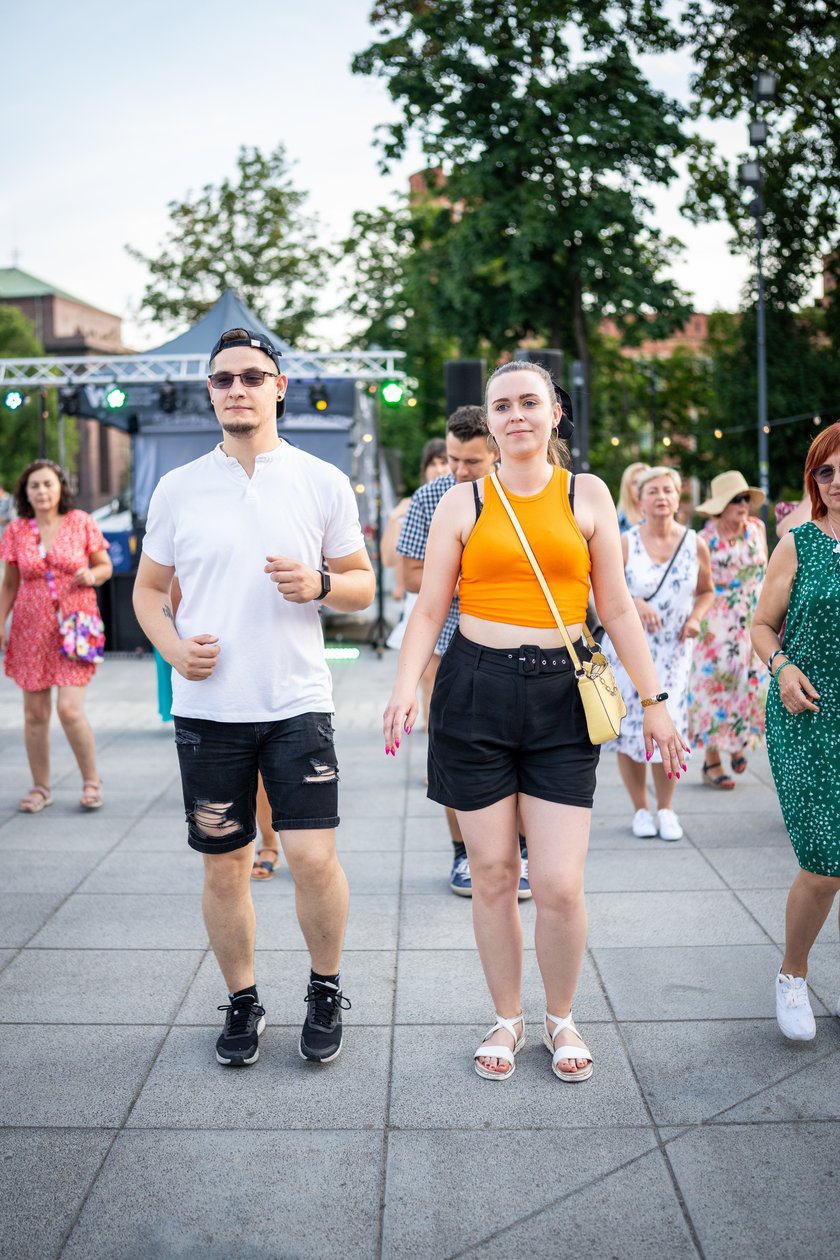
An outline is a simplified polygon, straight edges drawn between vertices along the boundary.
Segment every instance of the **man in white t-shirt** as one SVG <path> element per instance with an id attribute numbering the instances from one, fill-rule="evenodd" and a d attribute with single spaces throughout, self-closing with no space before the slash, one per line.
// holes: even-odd
<path id="1" fill-rule="evenodd" d="M 254 976 L 255 919 L 251 890 L 257 775 L 261 773 L 296 891 L 297 916 L 312 959 L 306 1015 L 300 1042 L 300 1055 L 314 1062 L 332 1061 L 341 1050 L 343 998 L 339 968 L 348 908 L 348 885 L 335 851 L 338 771 L 333 741 L 331 680 L 324 655 L 319 609 L 322 604 L 346 613 L 369 606 L 376 585 L 362 536 L 354 494 L 347 478 L 338 469 L 283 442 L 276 432 L 287 383 L 277 350 L 266 337 L 243 328 L 225 332 L 211 353 L 208 389 L 224 439 L 211 453 L 162 477 L 152 497 L 134 593 L 134 608 L 144 632 L 173 668 L 173 711 L 190 845 L 204 857 L 204 915 L 210 941 L 230 993 L 225 1025 L 216 1045 L 217 1061 L 234 1067 L 255 1062 L 265 1019 Z M 174 617 L 170 591 L 176 573 L 182 596 Z"/>

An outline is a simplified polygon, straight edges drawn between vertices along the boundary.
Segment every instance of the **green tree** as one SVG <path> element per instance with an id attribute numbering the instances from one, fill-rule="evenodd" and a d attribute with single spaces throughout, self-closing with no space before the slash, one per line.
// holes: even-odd
<path id="1" fill-rule="evenodd" d="M 25 397 L 25 403 L 14 411 L 5 406 L 5 391 L 0 403 L 0 480 L 7 489 L 13 489 L 21 471 L 39 455 L 39 414 L 42 404 L 39 390 L 21 387 L 20 391 Z M 30 323 L 18 308 L 11 306 L 0 306 L 0 357 L 17 358 L 44 357 L 44 350 Z M 47 396 L 48 417 L 46 423 L 47 453 L 50 458 L 57 458 L 58 450 L 55 391 L 50 390 Z"/>
<path id="2" fill-rule="evenodd" d="M 755 109 L 763 110 L 769 127 L 768 143 L 761 153 L 767 241 L 767 300 L 771 308 L 790 309 L 807 300 L 826 253 L 834 251 L 831 267 L 840 280 L 840 258 L 837 254 L 840 158 L 840 116 L 836 107 L 840 89 L 840 9 L 818 0 L 688 0 L 684 13 L 689 45 L 699 68 L 693 82 L 695 116 L 744 120 L 747 155 L 746 121 Z M 694 180 L 685 205 L 689 214 L 698 221 L 728 220 L 734 231 L 734 249 L 751 254 L 755 247 L 755 222 L 747 212 L 747 200 L 737 187 L 733 171 L 710 142 L 696 141 L 689 165 Z M 752 105 L 753 76 L 760 68 L 779 74 L 777 97 L 770 105 Z M 840 346 L 840 311 L 834 302 L 826 329 Z"/>
<path id="3" fill-rule="evenodd" d="M 590 370 L 590 340 L 602 316 L 612 315 L 622 329 L 635 336 L 640 313 L 653 318 L 645 333 L 667 331 L 684 319 L 688 306 L 674 283 L 660 276 L 676 246 L 650 225 L 645 186 L 668 183 L 674 177 L 673 158 L 686 148 L 681 106 L 650 86 L 635 59 L 641 54 L 671 50 L 679 41 L 658 0 L 631 0 L 627 3 L 562 3 L 557 0 L 379 0 L 371 14 L 380 38 L 353 60 L 355 72 L 381 76 L 402 113 L 400 120 L 380 130 L 383 167 L 404 154 L 411 133 L 418 138 L 431 171 L 422 259 L 428 275 L 431 317 L 457 342 L 461 355 L 496 354 L 531 338 L 572 351 Z M 442 168 L 445 184 L 441 190 L 434 168 Z"/>
<path id="4" fill-rule="evenodd" d="M 171 226 L 157 254 L 151 257 L 128 245 L 127 253 L 147 266 L 151 277 L 141 300 L 141 312 L 166 326 L 179 327 L 203 317 L 226 289 L 231 287 L 266 324 L 291 344 L 301 345 L 317 312 L 317 297 L 324 287 L 331 256 L 317 238 L 317 221 L 302 212 L 307 195 L 293 187 L 284 146 L 280 145 L 267 155 L 244 145 L 238 153 L 236 178 L 205 186 L 198 195 L 168 203 Z"/>

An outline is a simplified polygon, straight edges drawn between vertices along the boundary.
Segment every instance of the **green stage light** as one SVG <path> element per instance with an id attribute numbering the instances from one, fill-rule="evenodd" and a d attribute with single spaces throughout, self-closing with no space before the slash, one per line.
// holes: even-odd
<path id="1" fill-rule="evenodd" d="M 10 410 L 14 411 L 21 407 L 25 401 L 25 396 L 19 391 L 15 390 L 11 390 L 6 393 L 4 401 L 5 406 Z"/>
<path id="2" fill-rule="evenodd" d="M 390 381 L 382 385 L 381 392 L 382 400 L 389 406 L 396 406 L 401 403 L 404 395 L 403 387 L 398 382 Z"/>
<path id="3" fill-rule="evenodd" d="M 119 386 L 115 385 L 108 390 L 105 396 L 105 402 L 108 408 L 112 410 L 117 410 L 122 408 L 125 404 L 127 400 L 127 395 Z"/>

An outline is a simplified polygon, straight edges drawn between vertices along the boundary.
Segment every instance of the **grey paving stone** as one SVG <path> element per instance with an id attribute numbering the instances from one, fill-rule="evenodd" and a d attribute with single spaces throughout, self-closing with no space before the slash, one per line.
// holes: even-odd
<path id="1" fill-rule="evenodd" d="M 407 853 L 414 850 L 426 850 L 441 854 L 444 858 L 449 857 L 451 866 L 452 843 L 443 808 L 436 805 L 437 815 L 405 817 L 405 837 L 404 848 Z"/>
<path id="2" fill-rule="evenodd" d="M 42 1026 L 19 1024 L 0 1026 L 0 1126 L 67 1127 L 99 1128 L 121 1126 L 167 1030 L 154 1026 L 110 1027 L 79 1025 L 52 1025 L 47 1036 Z"/>
<path id="3" fill-rule="evenodd" d="M 137 852 L 151 852 L 175 854 L 193 851 L 188 846 L 186 836 L 186 825 L 184 821 L 182 808 L 179 817 L 165 818 L 159 815 L 152 816 L 146 815 L 130 828 L 114 849 L 114 853 Z M 200 862 L 200 858 L 195 854 L 196 860 Z"/>
<path id="4" fill-rule="evenodd" d="M 8 893 L 44 893 L 65 896 L 75 888 L 101 859 L 100 854 L 88 852 L 55 853 L 44 849 L 35 848 L 28 851 L 0 851 L 0 886 Z"/>
<path id="5" fill-rule="evenodd" d="M 218 1132 L 162 1133 L 124 1132 L 118 1137 L 62 1256 L 62 1260 L 163 1260 L 228 1260 L 232 1256 L 263 1260 L 293 1257 L 297 1260 L 323 1260 L 329 1221 L 318 1222 L 315 1205 L 338 1202 L 339 1219 L 333 1223 L 343 1257 L 374 1260 L 376 1253 L 382 1135 L 356 1132 L 246 1132 L 226 1128 Z M 219 1178 L 219 1151 L 247 1150 L 247 1158 L 229 1159 L 224 1178 Z M 259 1211 L 254 1211 L 255 1179 L 259 1169 L 270 1183 L 270 1192 L 259 1194 Z"/>
<path id="6" fill-rule="evenodd" d="M 739 898 L 772 939 L 783 945 L 785 929 L 785 911 L 788 893 L 788 887 L 768 889 L 740 889 L 737 894 Z M 837 942 L 837 911 L 830 913 L 817 938 L 819 945 L 829 945 Z"/>
<path id="7" fill-rule="evenodd" d="M 0 828 L 0 851 L 21 850 L 32 853 L 38 846 L 45 846 L 53 853 L 80 851 L 104 852 L 112 848 L 131 826 L 131 816 L 116 816 L 105 808 L 94 815 L 84 814 L 77 808 L 72 814 L 62 813 L 53 806 L 34 816 L 15 814 Z"/>
<path id="8" fill-rule="evenodd" d="M 18 951 L 14 949 L 0 949 L 0 973 L 4 970 L 11 961 L 17 955 Z"/>
<path id="9" fill-rule="evenodd" d="M 379 895 L 354 895 L 352 889 L 345 945 L 346 950 L 390 950 L 396 947 L 398 912 L 398 898 Z M 255 898 L 257 917 L 257 943 L 261 949 L 300 950 L 303 945 L 303 939 L 290 898 L 282 897 Z"/>
<path id="10" fill-rule="evenodd" d="M 691 842 L 701 849 L 728 848 L 736 847 L 746 849 L 772 847 L 790 848 L 790 841 L 777 809 L 757 808 L 749 812 L 744 810 L 742 802 L 731 802 L 731 810 L 723 812 L 719 810 L 691 813 L 683 809 L 680 815 L 682 823 Z"/>
<path id="11" fill-rule="evenodd" d="M 809 985 L 829 1012 L 836 1013 L 840 999 L 840 943 L 819 944 L 813 946 L 809 957 L 808 980 Z"/>
<path id="12" fill-rule="evenodd" d="M 340 855 L 351 852 L 384 851 L 399 852 L 402 846 L 403 830 L 403 820 L 401 811 L 390 820 L 386 820 L 347 813 L 339 800 L 341 822 L 336 831 L 336 845 Z"/>
<path id="13" fill-rule="evenodd" d="M 38 1260 L 56 1255 L 112 1141 L 113 1133 L 105 1130 L 66 1129 L 66 1130 L 26 1128 L 22 1129 L 7 1128 L 0 1131 L 0 1259 L 5 1260 Z"/>
<path id="14" fill-rule="evenodd" d="M 369 850 L 362 852 L 350 850 L 343 852 L 339 851 L 340 860 L 349 882 L 351 898 L 379 894 L 396 898 L 400 885 L 401 855 L 397 852 L 382 851 L 374 852 Z M 283 859 L 281 849 L 281 861 L 271 880 L 255 882 L 252 887 L 254 897 L 294 897 L 294 883 Z"/>
<path id="15" fill-rule="evenodd" d="M 394 951 L 350 951 L 343 952 L 341 967 L 343 992 L 352 1002 L 352 1010 L 343 1017 L 348 1029 L 370 1025 L 390 1025 L 392 1020 L 395 984 L 396 956 Z M 309 954 L 305 951 L 274 951 L 257 949 L 256 974 L 260 999 L 267 1011 L 269 1023 L 273 1025 L 302 1023 L 306 1009 L 304 1002 L 310 967 Z M 176 1023 L 205 1025 L 216 1016 L 216 1007 L 226 1000 L 224 983 L 214 956 L 208 952 L 178 1014 Z"/>
<path id="16" fill-rule="evenodd" d="M 583 1257 L 614 1255 L 639 1260 L 695 1260 L 697 1252 L 662 1155 L 656 1150 L 568 1196 L 555 1206 L 547 1208 L 501 1234 L 470 1248 L 467 1255 L 509 1260 L 513 1246 L 517 1253 L 544 1260 L 556 1260 L 559 1239 L 573 1239 L 576 1253 Z"/>
<path id="17" fill-rule="evenodd" d="M 455 1024 L 491 1022 L 492 1008 L 477 951 L 473 950 L 450 950 L 400 951 L 397 973 L 397 1000 L 395 1022 L 399 1024 Z M 589 959 L 585 957 L 574 1005 L 575 1018 L 581 1021 L 610 1019 L 610 1012 Z M 536 1033 L 545 1008 L 544 992 L 534 952 L 528 949 L 524 956 L 523 981 L 523 1006 L 529 1026 Z"/>
<path id="18" fill-rule="evenodd" d="M 22 951 L 0 976 L 0 1022 L 16 1023 L 39 1019 L 46 1023 L 129 1025 L 169 1023 L 173 1018 L 202 957 L 201 951 L 77 950 L 26 949 Z"/>
<path id="19" fill-rule="evenodd" d="M 762 1091 L 732 1107 L 717 1119 L 722 1123 L 736 1123 L 794 1121 L 840 1121 L 840 1028 L 836 1019 L 818 1019 L 816 1041 L 804 1045 L 788 1042 L 775 1032 L 791 1065 L 791 1074 L 785 1079 L 775 1081 Z M 818 1054 L 822 1056 L 818 1061 L 808 1065 Z"/>
<path id="20" fill-rule="evenodd" d="M 701 854 L 689 848 L 685 842 L 669 843 L 658 841 L 647 842 L 657 847 L 625 854 L 609 850 L 596 850 L 588 855 L 585 873 L 586 892 L 617 892 L 722 889 L 724 885 L 720 877 L 709 865 Z"/>
<path id="21" fill-rule="evenodd" d="M 475 947 L 470 899 L 458 897 L 448 892 L 434 896 L 417 896 L 405 898 L 401 908 L 399 930 L 400 949 L 452 949 L 467 950 Z M 533 948 L 533 928 L 535 915 L 533 902 L 522 902 L 520 906 L 525 948 Z"/>
<path id="22" fill-rule="evenodd" d="M 723 1119 L 749 1118 L 735 1116 L 728 1110 L 774 1081 L 778 1081 L 804 1068 L 819 1053 L 816 1044 L 790 1044 L 779 1034 L 774 1018 L 761 1020 L 699 1021 L 622 1025 L 622 1030 L 633 1066 L 657 1124 L 669 1125 L 696 1124 L 723 1113 Z M 829 1021 L 819 1020 L 820 1029 Z"/>
<path id="23" fill-rule="evenodd" d="M 739 945 L 765 942 L 767 937 L 731 892 L 710 890 L 696 892 L 592 893 L 587 895 L 590 949 L 653 946 L 658 948 L 682 945 Z"/>
<path id="24" fill-rule="evenodd" d="M 563 1151 L 574 1151 L 574 1158 L 558 1159 L 558 1133 L 550 1129 L 531 1131 L 524 1142 L 522 1129 L 516 1125 L 510 1130 L 464 1132 L 450 1127 L 432 1131 L 395 1131 L 389 1135 L 383 1246 L 383 1260 L 440 1260 L 441 1256 L 483 1255 L 494 1236 L 507 1247 L 507 1257 L 528 1254 L 547 1258 L 575 1254 L 594 1257 L 611 1253 L 572 1247 L 573 1235 L 556 1235 L 548 1225 L 562 1196 L 568 1205 L 592 1184 L 651 1150 L 656 1142 L 650 1129 L 628 1128 L 614 1130 L 563 1128 Z M 522 1221 L 528 1229 L 532 1216 L 536 1224 L 545 1223 L 542 1248 L 520 1248 L 517 1229 Z M 500 1142 L 504 1152 L 505 1176 L 489 1176 L 488 1171 L 499 1160 Z M 485 1083 L 495 1093 L 501 1092 L 491 1083 Z"/>
<path id="25" fill-rule="evenodd" d="M 340 816 L 350 818 L 362 818 L 388 820 L 395 820 L 401 816 L 405 805 L 405 790 L 400 786 L 395 787 L 387 783 L 387 774 L 382 777 L 377 776 L 378 782 L 367 787 L 349 787 L 342 782 L 339 805 Z"/>
<path id="26" fill-rule="evenodd" d="M 789 888 L 799 868 L 791 847 L 787 845 L 762 848 L 710 848 L 707 852 L 708 860 L 729 887 L 734 889 L 755 888 Z"/>
<path id="27" fill-rule="evenodd" d="M 0 893 L 0 946 L 7 948 L 16 948 L 25 944 L 44 924 L 62 901 L 62 894 L 5 893 Z"/>
<path id="28" fill-rule="evenodd" d="M 616 850 L 630 853 L 640 851 L 646 853 L 660 852 L 664 849 L 665 842 L 634 837 L 631 830 L 632 813 L 606 815 L 599 813 L 597 807 L 593 812 L 591 825 L 589 846 L 590 852 L 605 850 Z M 669 847 L 681 852 L 690 846 L 686 838 L 678 842 L 669 842 Z"/>
<path id="29" fill-rule="evenodd" d="M 651 1020 L 767 1018 L 774 1015 L 774 979 L 781 961 L 781 952 L 778 946 L 767 943 L 763 945 L 713 946 L 650 948 L 640 952 L 637 948 L 619 949 L 595 948 L 592 953 L 618 1020 Z"/>
<path id="30" fill-rule="evenodd" d="M 165 897 L 154 895 L 108 895 L 76 893 L 72 895 L 30 943 L 38 948 L 113 949 L 203 949 L 207 947 L 207 936 L 202 920 L 200 896 L 173 895 Z"/>
<path id="31" fill-rule="evenodd" d="M 298 1047 L 302 1018 L 292 1026 L 268 1025 L 261 1039 L 259 1061 L 247 1070 L 228 1069 L 216 1063 L 214 1045 L 223 1023 L 221 1013 L 213 1026 L 173 1028 L 126 1123 L 128 1128 L 230 1129 L 363 1129 L 383 1127 L 391 1040 L 390 1028 L 350 1028 L 339 1058 L 331 1064 L 315 1065 L 302 1060 Z"/>
<path id="32" fill-rule="evenodd" d="M 184 844 L 178 852 L 170 853 L 121 852 L 108 854 L 79 888 L 79 893 L 112 895 L 128 893 L 164 895 L 185 894 L 200 895 L 203 884 L 203 865 L 200 855 L 191 850 Z"/>
<path id="33" fill-rule="evenodd" d="M 707 1260 L 731 1260 L 736 1253 L 740 1260 L 782 1260 L 791 1257 L 828 1257 L 836 1255 L 838 1222 L 836 1178 L 837 1152 L 840 1147 L 840 1123 L 765 1125 L 759 1132 L 754 1125 L 714 1125 L 693 1129 L 669 1143 L 668 1155 Z"/>
<path id="34" fill-rule="evenodd" d="M 517 1070 L 505 1083 L 483 1080 L 474 1071 L 472 1055 L 489 1025 L 489 1017 L 479 1025 L 399 1026 L 394 1030 L 394 1054 L 390 1117 L 391 1128 L 536 1129 L 543 1127 L 562 1129 L 572 1126 L 646 1125 L 649 1117 L 613 1025 L 577 1023 L 595 1058 L 595 1077 L 578 1084 L 564 1083 L 553 1076 L 549 1053 L 543 1045 L 538 1023 L 527 1029 L 526 1046 L 517 1057 Z M 435 1072 L 418 1072 L 418 1058 L 435 1063 Z"/>

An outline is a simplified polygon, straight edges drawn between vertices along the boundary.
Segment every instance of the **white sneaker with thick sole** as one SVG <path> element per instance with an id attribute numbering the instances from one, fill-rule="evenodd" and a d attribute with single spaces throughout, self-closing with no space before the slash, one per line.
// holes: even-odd
<path id="1" fill-rule="evenodd" d="M 682 838 L 684 833 L 678 817 L 675 812 L 669 809 L 660 809 L 658 812 L 658 834 L 661 839 L 667 841 L 676 841 Z"/>
<path id="2" fill-rule="evenodd" d="M 810 1005 L 806 979 L 779 972 L 776 979 L 776 1011 L 778 1024 L 781 1031 L 787 1038 L 800 1041 L 810 1041 L 816 1037 L 816 1022 Z"/>
<path id="3" fill-rule="evenodd" d="M 638 809 L 635 814 L 632 823 L 632 832 L 635 837 L 640 838 L 654 838 L 657 834 L 657 827 L 652 814 L 648 809 Z"/>

